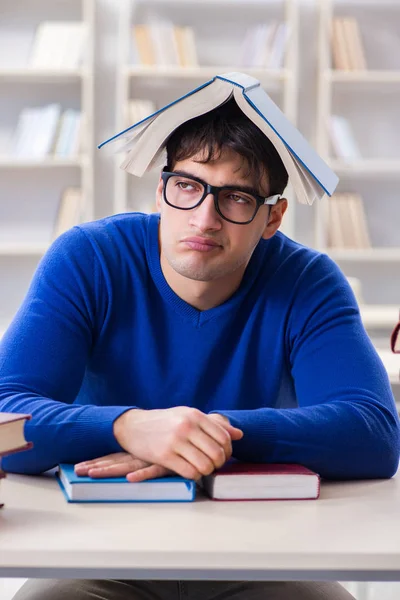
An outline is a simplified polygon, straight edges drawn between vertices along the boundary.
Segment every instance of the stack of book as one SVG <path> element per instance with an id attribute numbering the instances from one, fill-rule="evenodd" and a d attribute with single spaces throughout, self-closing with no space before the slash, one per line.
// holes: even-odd
<path id="1" fill-rule="evenodd" d="M 69 109 L 62 111 L 60 104 L 51 104 L 43 107 L 25 108 L 21 111 L 11 143 L 10 153 L 14 157 L 22 159 L 42 159 L 49 156 L 65 157 L 69 158 L 78 156 L 81 151 L 82 125 L 82 116 L 80 111 Z"/>
<path id="2" fill-rule="evenodd" d="M 166 67 L 174 66 L 179 67 L 198 67 L 198 59 L 194 32 L 192 28 L 188 26 L 177 26 L 171 22 L 168 21 L 164 22 L 156 22 L 148 24 L 138 24 L 133 27 L 133 39 L 134 61 L 143 66 Z"/>
<path id="3" fill-rule="evenodd" d="M 332 22 L 331 42 L 332 52 L 332 62 L 335 69 L 348 71 L 357 70 L 365 70 L 367 67 L 364 48 L 358 21 L 353 17 L 335 17 Z"/>
<path id="4" fill-rule="evenodd" d="M 241 48 L 239 63 L 242 67 L 265 69 L 278 69 L 282 68 L 289 35 L 289 28 L 287 24 L 275 21 L 270 23 L 259 24 L 248 28 L 245 34 Z"/>
<path id="5" fill-rule="evenodd" d="M 329 131 L 332 148 L 336 157 L 347 161 L 360 160 L 362 157 L 359 147 L 354 137 L 350 123 L 348 119 L 342 116 L 336 115 L 331 115 L 329 122 Z"/>
<path id="6" fill-rule="evenodd" d="M 27 441 L 24 435 L 24 430 L 25 422 L 31 418 L 31 416 L 26 414 L 17 414 L 0 412 L 0 480 L 5 478 L 7 476 L 1 467 L 1 458 L 10 454 L 28 449 L 32 447 L 32 443 L 28 442 Z M 0 502 L 0 507 L 3 506 Z"/>
<path id="7" fill-rule="evenodd" d="M 63 192 L 60 200 L 52 234 L 52 239 L 55 240 L 60 235 L 81 221 L 82 207 L 82 192 L 80 188 L 71 187 L 67 187 Z"/>
<path id="8" fill-rule="evenodd" d="M 370 248 L 371 244 L 367 220 L 362 198 L 359 193 L 335 193 L 328 201 L 328 243 L 331 248 L 344 249 L 361 249 Z"/>
<path id="9" fill-rule="evenodd" d="M 82 22 L 71 22 L 43 21 L 37 28 L 34 38 L 29 59 L 29 64 L 31 68 L 38 69 L 63 69 L 67 70 L 79 67 L 83 63 L 87 36 L 87 30 L 86 25 Z"/>

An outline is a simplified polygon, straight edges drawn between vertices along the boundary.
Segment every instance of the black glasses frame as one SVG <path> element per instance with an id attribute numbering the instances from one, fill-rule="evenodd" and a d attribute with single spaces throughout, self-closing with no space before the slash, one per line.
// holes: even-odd
<path id="1" fill-rule="evenodd" d="M 281 197 L 279 194 L 267 197 L 251 193 L 250 195 L 255 198 L 257 205 L 253 217 L 247 221 L 243 222 L 234 221 L 224 216 L 220 210 L 218 200 L 219 192 L 224 190 L 243 191 L 239 186 L 214 186 L 205 182 L 201 179 L 191 175 L 189 176 L 183 173 L 177 172 L 171 172 L 164 169 L 161 174 L 161 176 L 163 183 L 163 199 L 168 205 L 179 210 L 191 210 L 199 206 L 209 194 L 213 194 L 215 210 L 223 219 L 234 224 L 243 225 L 251 223 L 254 219 L 260 207 L 264 205 L 274 206 Z M 169 202 L 166 196 L 166 191 L 167 183 L 171 176 L 181 176 L 201 184 L 204 188 L 204 192 L 201 198 L 194 206 L 186 208 L 184 207 L 179 207 Z"/>

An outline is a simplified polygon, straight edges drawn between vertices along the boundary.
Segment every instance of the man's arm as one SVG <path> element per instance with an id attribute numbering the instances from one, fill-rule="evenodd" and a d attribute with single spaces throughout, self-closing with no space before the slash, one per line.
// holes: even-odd
<path id="1" fill-rule="evenodd" d="M 74 228 L 56 240 L 39 265 L 25 299 L 0 344 L 0 411 L 30 413 L 33 417 L 25 426 L 25 435 L 34 445 L 33 450 L 11 455 L 3 460 L 4 470 L 28 473 L 39 473 L 61 462 L 73 463 L 122 450 L 113 434 L 113 423 L 129 406 L 113 406 L 105 407 L 72 405 L 81 385 L 95 336 L 99 335 L 107 310 L 108 294 L 103 275 L 93 248 L 83 231 Z"/>
<path id="2" fill-rule="evenodd" d="M 228 417 L 231 423 L 245 432 L 243 438 L 233 443 L 233 453 L 236 458 L 248 461 L 283 463 L 300 463 L 318 472 L 325 478 L 376 478 L 392 476 L 397 470 L 400 444 L 399 421 L 387 374 L 363 327 L 355 300 L 347 281 L 336 265 L 325 256 L 321 256 L 308 266 L 296 290 L 286 335 L 287 359 L 290 365 L 299 407 L 292 409 L 263 408 L 246 411 L 216 411 Z"/>

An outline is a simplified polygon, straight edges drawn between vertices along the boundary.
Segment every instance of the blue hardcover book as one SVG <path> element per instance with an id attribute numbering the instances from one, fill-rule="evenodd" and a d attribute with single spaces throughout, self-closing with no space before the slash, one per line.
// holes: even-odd
<path id="1" fill-rule="evenodd" d="M 289 175 L 289 179 L 299 202 L 310 205 L 317 199 L 323 198 L 325 194 L 332 195 L 338 183 L 338 177 L 323 160 L 262 88 L 259 80 L 242 73 L 234 72 L 217 76 L 198 87 L 135 124 L 100 144 L 99 148 L 111 143 L 120 142 L 117 151 L 127 153 L 120 167 L 132 174 L 140 177 L 150 169 L 164 166 L 166 161 L 165 145 L 172 132 L 184 122 L 210 111 L 233 98 L 242 111 L 266 136 L 273 144 L 281 158 Z"/>
<path id="2" fill-rule="evenodd" d="M 61 488 L 68 502 L 189 502 L 195 500 L 196 488 L 196 482 L 179 476 L 170 476 L 133 483 L 127 481 L 125 477 L 115 478 L 93 479 L 89 477 L 76 476 L 73 464 L 60 464 L 57 478 Z"/>

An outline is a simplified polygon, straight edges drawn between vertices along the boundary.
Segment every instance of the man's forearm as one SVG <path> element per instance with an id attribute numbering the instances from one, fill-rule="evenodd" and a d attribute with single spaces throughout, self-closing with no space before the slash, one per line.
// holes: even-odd
<path id="1" fill-rule="evenodd" d="M 66 405 L 60 402 L 37 397 L 18 402 L 14 401 L 3 402 L 0 409 L 6 411 L 22 412 L 32 414 L 32 419 L 25 424 L 25 435 L 28 441 L 33 441 L 33 448 L 28 451 L 13 454 L 3 459 L 2 467 L 7 471 L 30 474 L 37 474 L 53 467 L 61 462 L 75 463 L 122 450 L 113 433 L 113 423 L 119 416 L 130 408 L 113 406 L 108 407 L 71 405 Z"/>
<path id="2" fill-rule="evenodd" d="M 291 409 L 275 409 L 267 408 L 245 411 L 215 411 L 228 417 L 233 425 L 242 429 L 244 433 L 243 439 L 233 443 L 233 455 L 240 460 L 259 462 L 286 463 L 298 463 L 317 471 L 322 477 L 336 479 L 391 477 L 397 469 L 399 453 L 399 432 L 396 416 L 388 409 L 361 402 L 337 402 L 322 405 Z"/>

